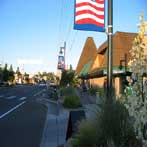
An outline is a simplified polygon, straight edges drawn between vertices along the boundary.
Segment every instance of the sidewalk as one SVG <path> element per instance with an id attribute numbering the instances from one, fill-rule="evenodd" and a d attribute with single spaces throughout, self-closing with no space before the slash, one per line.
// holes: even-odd
<path id="1" fill-rule="evenodd" d="M 42 143 L 41 141 L 40 147 L 57 147 L 60 145 L 65 144 L 65 142 L 67 127 L 68 123 L 69 115 L 70 110 L 64 109 L 60 101 L 56 102 L 46 98 L 44 98 L 43 102 L 48 108 L 45 125 L 42 138 Z M 88 119 L 92 118 L 94 115 L 94 111 L 95 113 L 98 108 L 96 104 L 96 96 L 91 96 L 89 93 L 80 91 L 80 89 L 76 89 L 76 91 L 80 98 L 83 107 L 77 109 L 81 110 L 81 109 L 85 111 L 86 117 Z"/>
<path id="2" fill-rule="evenodd" d="M 86 115 L 86 118 L 89 119 L 93 118 L 95 115 L 94 115 L 97 110 L 98 109 L 99 109 L 98 105 L 96 103 L 96 96 L 92 96 L 87 92 L 83 92 L 82 89 L 77 88 L 76 90 L 77 94 L 80 98 L 82 105 Z"/>
<path id="3" fill-rule="evenodd" d="M 58 147 L 60 145 L 64 144 L 65 142 L 67 126 L 68 122 L 69 112 L 62 107 L 60 103 L 59 104 L 55 102 L 48 100 L 47 99 L 48 105 L 48 110 L 46 120 L 45 127 L 43 133 L 42 141 L 40 145 L 40 147 Z"/>

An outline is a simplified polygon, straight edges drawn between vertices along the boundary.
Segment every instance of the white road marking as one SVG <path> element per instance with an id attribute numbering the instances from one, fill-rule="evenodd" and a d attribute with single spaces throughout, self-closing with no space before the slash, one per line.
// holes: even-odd
<path id="1" fill-rule="evenodd" d="M 27 99 L 27 97 L 22 97 L 18 100 L 23 100 Z"/>
<path id="2" fill-rule="evenodd" d="M 10 97 L 6 97 L 6 99 L 13 99 L 17 97 L 15 96 L 8 96 Z"/>
<path id="3" fill-rule="evenodd" d="M 40 91 L 33 95 L 33 96 L 37 96 L 46 90 L 44 89 Z"/>
<path id="4" fill-rule="evenodd" d="M 0 116 L 0 119 L 4 117 L 18 108 L 25 103 L 27 102 L 25 101 L 21 103 L 11 109 L 5 113 Z"/>

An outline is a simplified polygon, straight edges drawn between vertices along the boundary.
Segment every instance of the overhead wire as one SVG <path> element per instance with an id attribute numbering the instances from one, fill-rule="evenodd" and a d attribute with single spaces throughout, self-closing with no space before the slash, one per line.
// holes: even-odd
<path id="1" fill-rule="evenodd" d="M 69 15 L 70 11 L 69 13 L 67 13 L 69 10 L 68 5 L 72 4 L 71 3 L 71 0 L 70 2 L 65 0 L 58 0 L 56 1 L 58 8 L 58 14 L 57 18 L 58 23 L 57 30 L 58 28 L 57 35 L 58 35 L 57 38 L 57 49 L 59 52 L 59 48 L 61 45 L 62 47 L 65 40 L 68 45 L 69 43 L 70 42 L 69 48 L 66 49 L 66 54 L 69 54 L 71 51 L 75 43 L 77 36 L 77 32 L 79 31 L 75 30 L 77 31 L 72 31 L 74 20 L 73 22 L 74 12 L 73 15 Z M 66 17 L 66 22 L 65 20 L 63 24 L 63 17 Z M 62 32 L 66 29 L 63 28 L 67 28 L 66 31 L 67 32 Z M 74 0 L 73 0 L 73 4 L 74 4 Z M 70 41 L 68 40 L 71 40 L 71 43 Z M 73 8 L 74 10 L 74 5 Z"/>
<path id="2" fill-rule="evenodd" d="M 57 29 L 57 38 L 56 45 L 57 51 L 59 49 L 60 41 L 61 33 L 61 29 L 62 19 L 61 21 L 62 13 L 62 0 L 56 0 L 57 12 L 57 19 L 56 17 L 57 26 L 56 31 Z"/>
<path id="3" fill-rule="evenodd" d="M 58 38 L 61 42 L 62 35 L 62 31 L 63 21 L 63 0 L 59 0 L 61 1 L 60 6 L 61 6 L 59 11 L 60 13 L 59 17 L 60 15 L 59 19 L 60 17 L 59 24 L 59 34 Z"/>
<path id="4" fill-rule="evenodd" d="M 67 58 L 70 57 L 71 51 L 76 41 L 77 37 L 78 30 L 73 30 L 74 20 L 74 13 L 73 9 L 72 12 L 68 12 L 73 14 L 67 16 L 71 16 L 66 19 L 67 21 L 68 23 L 69 21 L 67 28 L 67 32 L 65 37 L 67 42 L 69 45 L 68 44 L 69 48 L 67 49 L 66 50 Z M 74 0 L 73 1 L 73 2 L 72 5 L 73 3 L 72 7 L 74 10 Z M 65 61 L 69 61 L 71 60 L 67 60 Z M 70 3 L 68 4 L 71 4 L 71 0 Z"/>
<path id="5" fill-rule="evenodd" d="M 71 51 L 74 44 L 76 40 L 78 31 L 77 29 L 72 40 L 71 45 L 69 49 L 69 51 Z"/>

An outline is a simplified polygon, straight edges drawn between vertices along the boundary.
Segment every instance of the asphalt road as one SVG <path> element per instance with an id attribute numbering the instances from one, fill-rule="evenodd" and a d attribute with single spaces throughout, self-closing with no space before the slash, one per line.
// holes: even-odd
<path id="1" fill-rule="evenodd" d="M 8 88 L 0 88 L 0 147 L 39 147 L 40 145 L 42 135 L 46 116 L 47 111 L 47 107 L 41 103 L 38 102 L 37 99 L 42 97 L 42 93 L 43 93 L 45 88 L 44 87 L 32 86 L 27 86 L 19 85 L 21 86 L 17 86 Z"/>

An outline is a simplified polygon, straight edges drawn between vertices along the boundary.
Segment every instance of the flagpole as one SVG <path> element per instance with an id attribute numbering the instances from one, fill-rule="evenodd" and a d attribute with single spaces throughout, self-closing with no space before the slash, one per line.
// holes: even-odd
<path id="1" fill-rule="evenodd" d="M 113 0 L 108 0 L 108 37 L 107 35 L 108 39 L 108 49 L 107 64 L 107 98 L 110 99 L 112 98 L 112 90 L 113 92 L 112 87 L 113 89 L 112 84 L 113 68 Z"/>

